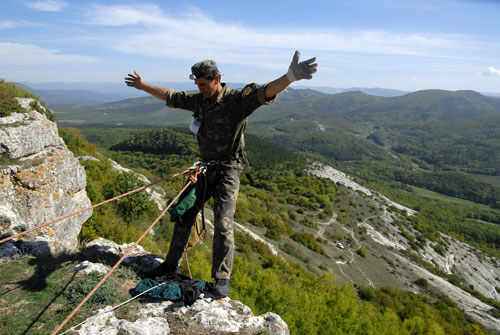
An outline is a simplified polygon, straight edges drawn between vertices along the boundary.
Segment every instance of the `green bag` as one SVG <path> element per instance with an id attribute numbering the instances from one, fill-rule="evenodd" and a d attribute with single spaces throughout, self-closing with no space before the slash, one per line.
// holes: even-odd
<path id="1" fill-rule="evenodd" d="M 179 274 L 176 279 L 169 282 L 163 283 L 160 287 L 153 288 L 161 284 L 153 279 L 147 278 L 139 282 L 134 290 L 136 295 L 147 291 L 144 295 L 151 298 L 174 301 L 181 301 L 185 305 L 192 305 L 199 297 L 203 293 L 208 297 L 215 299 L 219 298 L 211 294 L 211 288 L 208 282 L 195 279 L 190 279 Z"/>
<path id="2" fill-rule="evenodd" d="M 195 205 L 197 197 L 198 183 L 197 184 L 189 186 L 174 203 L 170 209 L 168 210 L 171 216 L 171 221 L 174 222 L 178 221 L 186 211 L 187 211 Z M 169 199 L 168 204 L 176 197 L 174 196 Z"/>
<path id="3" fill-rule="evenodd" d="M 181 299 L 182 295 L 181 289 L 179 284 L 172 282 L 163 285 L 152 290 L 144 294 L 149 297 L 160 299 L 169 300 L 173 300 L 173 301 Z M 135 289 L 135 293 L 138 294 L 143 292 L 160 284 L 149 277 L 139 282 Z"/>

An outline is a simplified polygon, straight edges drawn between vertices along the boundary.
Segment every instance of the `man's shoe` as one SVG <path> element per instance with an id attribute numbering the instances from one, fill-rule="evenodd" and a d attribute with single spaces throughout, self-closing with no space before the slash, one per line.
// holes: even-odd
<path id="1" fill-rule="evenodd" d="M 180 275 L 180 267 L 176 267 L 166 263 L 165 261 L 158 266 L 150 270 L 146 271 L 143 272 L 143 277 L 146 278 L 150 278 L 152 279 L 164 276 L 169 277 L 173 277 L 176 273 Z"/>
<path id="2" fill-rule="evenodd" d="M 228 279 L 216 279 L 216 281 L 214 289 L 214 294 L 221 297 L 226 297 L 229 295 L 230 291 L 230 280 Z"/>

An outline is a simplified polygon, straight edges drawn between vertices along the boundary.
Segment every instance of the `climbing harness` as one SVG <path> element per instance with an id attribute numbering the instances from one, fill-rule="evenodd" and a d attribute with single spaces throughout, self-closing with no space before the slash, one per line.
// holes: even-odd
<path id="1" fill-rule="evenodd" d="M 208 167 L 208 166 L 213 165 L 230 165 L 234 161 L 239 161 L 244 164 L 244 169 L 245 175 L 252 186 L 253 184 L 254 186 L 254 181 L 251 175 L 250 166 L 250 164 L 243 152 L 237 152 L 231 157 L 225 160 L 212 160 L 205 162 L 201 162 L 204 164 Z"/>

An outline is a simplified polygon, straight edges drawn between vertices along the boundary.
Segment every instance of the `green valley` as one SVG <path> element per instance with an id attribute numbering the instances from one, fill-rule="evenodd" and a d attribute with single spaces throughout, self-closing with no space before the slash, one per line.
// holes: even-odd
<path id="1" fill-rule="evenodd" d="M 237 222 L 248 222 L 248 228 L 259 233 L 280 249 L 287 261 L 272 255 L 264 244 L 254 241 L 245 234 L 238 233 L 237 248 L 239 255 L 235 263 L 235 298 L 240 299 L 257 311 L 271 308 L 285 318 L 296 334 L 322 334 L 324 328 L 327 334 L 337 328 L 344 334 L 372 333 L 377 327 L 372 318 L 383 320 L 396 310 L 391 307 L 382 315 L 376 316 L 378 308 L 388 308 L 387 299 L 391 300 L 390 306 L 398 305 L 398 309 L 428 309 L 425 297 L 387 288 L 370 291 L 361 294 L 362 300 L 358 300 L 352 286 L 338 287 L 341 283 L 348 284 L 350 279 L 359 276 L 353 268 L 346 268 L 347 277 L 335 269 L 336 263 L 351 259 L 361 266 L 377 287 L 384 287 L 388 284 L 402 289 L 406 287 L 383 271 L 386 267 L 404 271 L 403 267 L 393 264 L 381 250 L 358 240 L 368 238 L 367 234 L 361 230 L 353 235 L 346 232 L 357 227 L 359 222 L 371 220 L 375 224 L 383 214 L 379 207 L 360 194 L 348 190 L 326 180 L 304 174 L 307 157 L 270 144 L 252 136 L 247 136 L 248 156 L 253 165 L 253 172 L 256 185 L 252 186 L 243 177 L 236 217 Z M 195 139 L 186 129 L 152 129 L 138 134 L 131 129 L 132 136 L 113 145 L 103 153 L 125 165 L 158 177 L 167 175 L 196 159 Z M 210 259 L 209 244 L 204 244 L 193 251 L 191 263 L 196 277 L 209 279 Z M 394 319 L 384 327 L 388 334 L 405 332 L 402 328 L 415 329 L 411 324 L 424 315 L 417 313 L 414 320 Z M 421 248 L 429 241 L 440 241 L 439 237 L 422 229 L 415 240 L 412 233 L 406 235 L 414 248 Z M 299 306 L 302 298 L 313 302 L 316 307 L 312 322 L 304 322 L 308 317 L 300 313 L 292 306 Z M 349 320 L 359 318 L 362 310 L 370 315 L 371 308 L 363 300 L 375 307 L 374 314 L 361 323 L 366 330 L 361 331 L 359 325 L 349 331 Z M 81 129 L 82 133 L 96 138 L 97 133 L 121 133 L 125 130 L 106 129 Z M 341 319 L 332 318 L 331 311 L 335 306 L 352 310 Z M 318 226 L 327 224 L 332 215 L 337 215 L 338 227 L 326 225 L 322 237 L 317 236 Z M 350 248 L 345 252 L 329 245 L 335 240 L 340 240 Z M 442 324 L 436 328 L 447 329 L 447 333 L 460 333 L 456 327 L 449 324 Z M 170 194 L 181 185 L 177 183 L 167 183 L 165 190 Z M 414 219 L 400 221 L 402 233 L 407 230 Z M 357 278 L 355 287 L 371 286 L 361 277 Z M 171 229 L 165 221 L 165 233 L 159 239 L 168 239 Z M 108 229 L 107 238 L 117 239 L 112 230 Z M 341 300 L 327 302 L 331 297 L 329 291 Z M 376 302 L 379 295 L 385 297 L 385 303 Z M 416 218 L 426 221 L 426 214 L 420 214 Z M 356 255 L 351 256 L 352 250 L 362 249 Z M 422 325 L 426 329 L 437 327 L 430 324 Z M 162 152 L 157 151 L 158 145 L 166 149 Z M 465 327 L 467 332 L 480 329 Z M 417 221 L 415 227 L 420 228 L 424 225 Z M 446 306 L 453 306 L 452 302 L 446 302 Z M 436 303 L 443 305 L 439 297 Z M 335 273 L 335 279 L 331 275 L 326 273 Z M 110 143 L 106 141 L 97 144 Z"/>

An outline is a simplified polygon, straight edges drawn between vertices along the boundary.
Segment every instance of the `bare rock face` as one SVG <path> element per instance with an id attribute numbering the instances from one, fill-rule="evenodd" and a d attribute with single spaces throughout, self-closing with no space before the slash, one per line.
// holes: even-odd
<path id="1" fill-rule="evenodd" d="M 448 249 L 444 255 L 440 255 L 433 249 L 431 245 L 427 245 L 425 249 L 422 253 L 423 258 L 438 265 L 441 269 L 447 273 L 456 275 L 462 279 L 466 285 L 478 291 L 487 297 L 500 301 L 500 293 L 497 289 L 500 285 L 500 267 L 497 260 L 477 250 L 472 247 L 449 236 L 443 235 L 449 243 Z"/>
<path id="2" fill-rule="evenodd" d="M 174 303 L 169 301 L 158 303 L 145 303 L 138 310 L 134 320 L 121 319 L 116 316 L 111 306 L 101 309 L 95 317 L 89 319 L 75 332 L 81 335 L 108 334 L 141 334 L 146 335 L 191 334 L 217 335 L 222 334 L 245 334 L 249 335 L 261 333 L 273 335 L 289 335 L 288 326 L 279 315 L 269 312 L 259 316 L 255 316 L 249 307 L 238 301 L 227 298 L 216 300 L 208 298 L 200 298 L 192 305 L 177 309 L 173 307 Z"/>
<path id="3" fill-rule="evenodd" d="M 28 113 L 14 113 L 7 117 L 0 118 L 0 235 L 17 233 L 90 206 L 90 201 L 85 193 L 86 177 L 84 169 L 59 137 L 56 124 L 49 120 L 45 116 L 30 108 L 30 104 L 34 99 L 18 98 L 20 105 L 26 109 Z M 38 255 L 50 253 L 55 254 L 65 251 L 77 251 L 78 244 L 77 237 L 84 222 L 91 216 L 92 212 L 88 211 L 81 214 L 46 227 L 21 237 L 22 241 L 16 245 L 24 251 Z"/>

